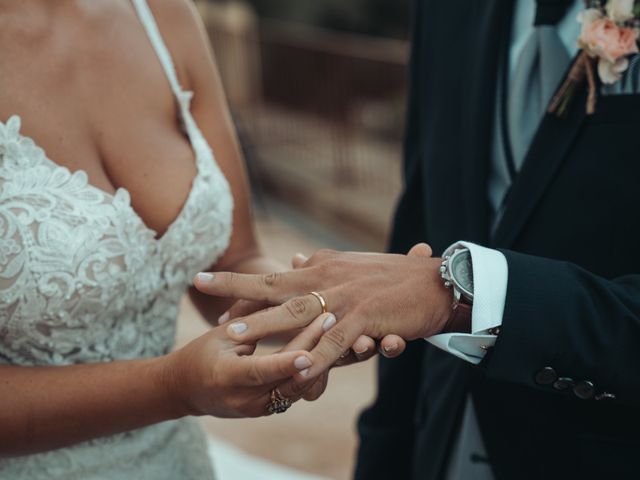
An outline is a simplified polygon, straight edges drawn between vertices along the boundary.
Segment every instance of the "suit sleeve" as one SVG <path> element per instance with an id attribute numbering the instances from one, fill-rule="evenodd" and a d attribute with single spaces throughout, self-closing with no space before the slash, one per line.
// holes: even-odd
<path id="1" fill-rule="evenodd" d="M 502 327 L 494 347 L 480 364 L 489 376 L 498 380 L 516 383 L 590 401 L 604 399 L 640 407 L 640 279 L 640 275 L 631 275 L 611 280 L 600 277 L 570 263 L 502 250 L 508 262 L 509 276 Z M 554 377 L 572 380 L 564 385 L 554 384 Z"/>
<path id="2" fill-rule="evenodd" d="M 427 347 L 426 341 L 409 342 L 406 352 L 399 358 L 390 361 L 380 356 L 378 370 L 378 392 L 376 400 L 361 416 L 358 423 L 360 441 L 355 478 L 359 480 L 370 480 L 396 478 L 410 478 L 413 461 L 415 416 L 420 382 L 424 352 Z M 411 81 L 407 127 L 405 141 L 405 189 L 396 211 L 390 248 L 390 252 L 406 254 L 413 245 L 426 240 L 422 168 L 419 133 L 420 90 L 416 75 L 416 64 L 420 54 L 419 30 L 414 26 L 414 37 L 411 66 Z M 414 2 L 414 19 L 420 18 L 419 11 L 421 2 Z"/>

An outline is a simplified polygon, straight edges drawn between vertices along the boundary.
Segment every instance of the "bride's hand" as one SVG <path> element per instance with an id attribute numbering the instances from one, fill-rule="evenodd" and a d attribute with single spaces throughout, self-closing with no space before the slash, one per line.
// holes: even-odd
<path id="1" fill-rule="evenodd" d="M 184 347 L 165 356 L 164 382 L 181 415 L 210 415 L 223 418 L 257 417 L 268 415 L 266 407 L 270 400 L 270 391 L 300 372 L 312 367 L 312 357 L 308 352 L 296 349 L 269 355 L 253 355 L 256 345 L 246 345 L 232 341 L 227 335 L 224 327 L 219 327 L 196 339 Z"/>

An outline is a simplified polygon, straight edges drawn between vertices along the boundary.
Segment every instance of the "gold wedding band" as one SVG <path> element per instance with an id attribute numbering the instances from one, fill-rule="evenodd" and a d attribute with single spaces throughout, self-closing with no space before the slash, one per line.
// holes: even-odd
<path id="1" fill-rule="evenodd" d="M 292 401 L 288 398 L 282 395 L 278 388 L 274 388 L 276 389 L 271 390 L 270 396 L 270 400 L 266 407 L 267 411 L 271 414 L 281 414 L 286 412 L 292 405 Z"/>
<path id="2" fill-rule="evenodd" d="M 322 309 L 322 313 L 326 313 L 328 312 L 328 308 L 327 303 L 325 299 L 320 293 L 313 291 L 308 293 L 316 297 L 319 301 L 321 305 Z"/>

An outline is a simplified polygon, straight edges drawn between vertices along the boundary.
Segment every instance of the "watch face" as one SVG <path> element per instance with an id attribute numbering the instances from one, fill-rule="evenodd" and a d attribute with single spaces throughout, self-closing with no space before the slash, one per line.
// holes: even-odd
<path id="1" fill-rule="evenodd" d="M 466 251 L 464 252 L 453 256 L 451 260 L 451 275 L 458 286 L 464 293 L 473 298 L 474 287 L 473 282 L 473 271 L 470 253 Z"/>

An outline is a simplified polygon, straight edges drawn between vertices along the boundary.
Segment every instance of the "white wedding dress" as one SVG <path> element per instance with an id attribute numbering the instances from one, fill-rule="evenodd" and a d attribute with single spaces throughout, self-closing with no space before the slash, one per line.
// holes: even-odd
<path id="1" fill-rule="evenodd" d="M 131 207 L 129 193 L 122 188 L 112 195 L 89 184 L 85 171 L 72 172 L 52 161 L 34 142 L 20 133 L 21 119 L 16 115 L 0 125 L 0 364 L 24 366 L 51 365 L 57 366 L 158 356 L 168 353 L 173 346 L 179 303 L 195 273 L 212 265 L 229 244 L 232 222 L 232 198 L 228 184 L 189 110 L 191 94 L 180 87 L 172 61 L 145 0 L 132 1 L 165 71 L 179 107 L 182 124 L 192 146 L 198 171 L 183 209 L 164 235 L 158 239 Z M 148 480 L 169 479 L 201 480 L 214 478 L 204 434 L 194 419 L 171 421 L 45 453 L 0 460 L 0 479 L 30 479 L 123 479 Z M 47 385 L 41 385 L 43 397 L 47 395 Z"/>

